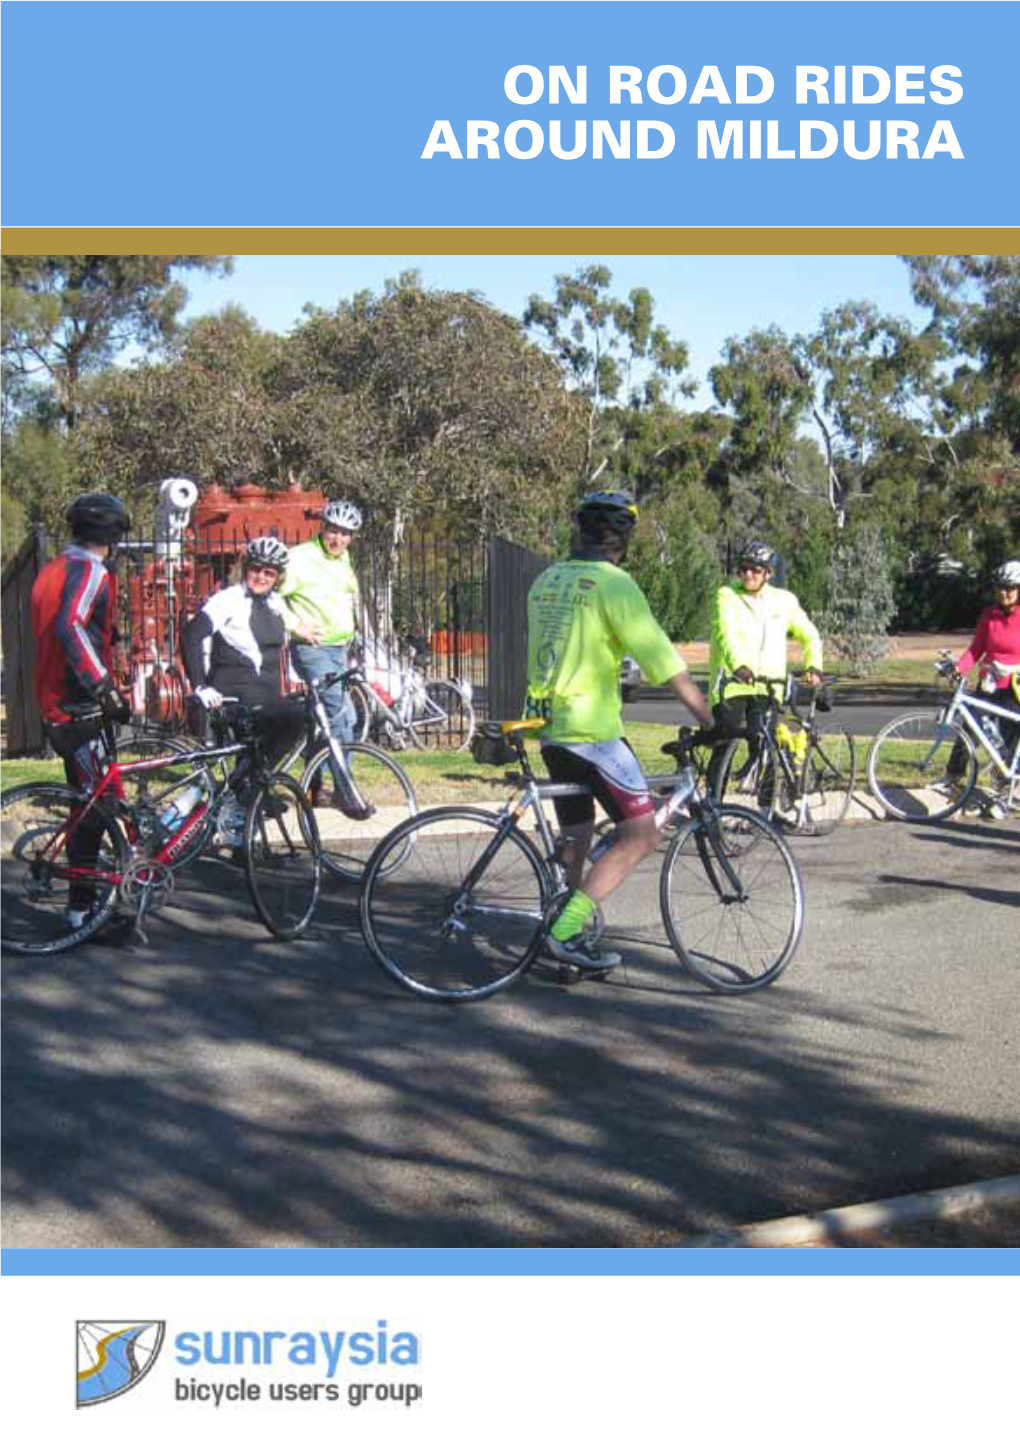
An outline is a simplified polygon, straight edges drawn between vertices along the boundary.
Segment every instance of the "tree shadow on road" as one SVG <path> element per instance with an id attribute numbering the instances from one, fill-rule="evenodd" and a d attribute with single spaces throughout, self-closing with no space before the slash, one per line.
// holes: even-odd
<path id="1" fill-rule="evenodd" d="M 361 943 L 353 891 L 329 887 L 309 939 L 287 945 L 269 940 L 244 906 L 226 909 L 220 876 L 202 870 L 176 907 L 152 922 L 151 944 L 120 950 L 100 941 L 51 960 L 4 959 L 4 1161 L 7 1245 L 351 1246 L 656 1245 L 699 1231 L 898 1192 L 906 1179 L 916 1188 L 954 1184 L 1002 1166 L 1016 1139 L 965 1114 L 905 1102 L 917 1079 L 915 1053 L 933 1031 L 922 1014 L 834 1002 L 791 978 L 761 995 L 740 999 L 709 996 L 682 974 L 672 953 L 639 935 L 614 981 L 565 990 L 526 979 L 510 992 L 471 1006 L 432 1005 L 402 993 L 370 962 Z M 803 1026 L 812 1019 L 825 1027 L 807 1043 Z M 825 1041 L 836 1022 L 844 1026 L 838 1046 Z"/>

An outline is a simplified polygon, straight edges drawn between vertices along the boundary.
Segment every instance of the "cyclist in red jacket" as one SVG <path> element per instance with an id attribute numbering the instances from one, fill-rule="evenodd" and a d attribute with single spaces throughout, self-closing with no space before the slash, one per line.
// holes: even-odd
<path id="1" fill-rule="evenodd" d="M 109 759 L 106 724 L 130 720 L 130 707 L 113 682 L 112 672 L 117 594 L 113 565 L 117 546 L 131 523 L 121 500 L 106 493 L 88 493 L 74 500 L 66 515 L 73 543 L 40 571 L 32 590 L 33 627 L 37 643 L 36 694 L 46 733 L 62 759 L 68 784 L 75 789 L 89 789 L 97 782 Z M 85 819 L 67 847 L 72 865 L 88 868 L 96 863 L 102 832 Z M 66 917 L 73 928 L 82 925 L 95 898 L 92 884 L 71 883 Z"/>

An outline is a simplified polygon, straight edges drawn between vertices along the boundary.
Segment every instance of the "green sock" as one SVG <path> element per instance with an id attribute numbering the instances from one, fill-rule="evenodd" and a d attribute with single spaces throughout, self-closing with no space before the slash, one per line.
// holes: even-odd
<path id="1" fill-rule="evenodd" d="M 550 931 L 551 936 L 561 943 L 578 934 L 596 909 L 596 904 L 582 890 L 578 889 L 571 894 Z"/>

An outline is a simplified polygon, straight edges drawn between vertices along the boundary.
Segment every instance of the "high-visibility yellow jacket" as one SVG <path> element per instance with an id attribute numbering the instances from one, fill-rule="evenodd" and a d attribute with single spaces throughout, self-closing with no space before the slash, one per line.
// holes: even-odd
<path id="1" fill-rule="evenodd" d="M 321 645 L 328 646 L 347 643 L 356 631 L 359 599 L 358 582 L 347 552 L 335 558 L 325 551 L 319 537 L 292 548 L 287 569 L 278 589 L 288 630 L 298 642 L 307 640 L 307 627 L 316 625 L 322 632 Z"/>
<path id="2" fill-rule="evenodd" d="M 749 593 L 739 581 L 726 584 L 718 589 L 711 630 L 709 670 L 710 701 L 714 706 L 719 700 L 719 675 L 721 670 L 728 676 L 741 666 L 751 669 L 756 676 L 775 679 L 787 677 L 787 637 L 793 637 L 803 645 L 805 667 L 822 669 L 822 643 L 820 635 L 792 592 L 765 583 L 757 594 Z M 756 684 L 746 686 L 731 683 L 726 686 L 726 697 L 766 692 L 765 686 Z"/>

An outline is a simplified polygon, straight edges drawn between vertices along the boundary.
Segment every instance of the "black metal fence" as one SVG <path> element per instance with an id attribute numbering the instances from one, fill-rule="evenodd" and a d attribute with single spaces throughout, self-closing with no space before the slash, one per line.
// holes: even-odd
<path id="1" fill-rule="evenodd" d="M 408 639 L 426 639 L 429 648 L 423 667 L 431 677 L 453 677 L 471 684 L 478 716 L 513 716 L 522 704 L 526 674 L 526 596 L 528 585 L 548 561 L 501 539 L 461 536 L 436 527 L 418 526 L 393 534 L 361 534 L 350 552 L 361 590 L 360 632 L 374 644 L 374 657 L 400 665 L 406 658 Z M 204 528 L 197 538 L 192 529 L 177 537 L 153 532 L 133 534 L 124 541 L 118 566 L 120 619 L 117 664 L 120 684 L 130 690 L 135 713 L 169 725 L 182 718 L 186 685 L 179 653 L 180 629 L 213 592 L 240 579 L 247 538 L 240 529 Z M 35 649 L 30 617 L 30 590 L 40 567 L 62 544 L 39 531 L 31 536 L 3 573 L 2 606 L 8 755 L 38 752 L 44 744 L 34 690 Z M 291 546 L 299 540 L 280 528 L 277 535 Z"/>

